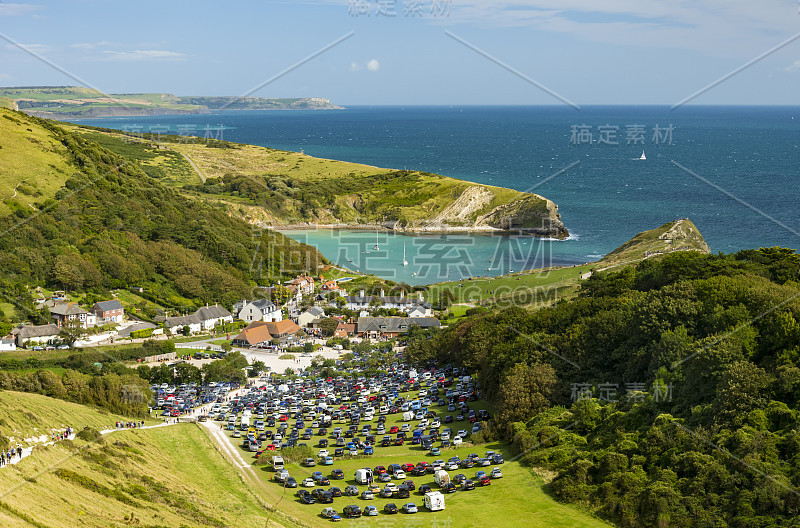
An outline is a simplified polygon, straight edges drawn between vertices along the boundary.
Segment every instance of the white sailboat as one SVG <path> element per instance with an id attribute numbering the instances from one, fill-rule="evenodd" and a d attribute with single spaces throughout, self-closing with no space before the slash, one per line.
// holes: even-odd
<path id="1" fill-rule="evenodd" d="M 406 253 L 405 242 L 404 244 L 404 252 L 403 257 L 402 266 L 407 266 L 408 264 L 407 260 L 406 259 Z"/>
<path id="2" fill-rule="evenodd" d="M 646 160 L 645 152 L 644 149 L 641 155 L 638 159 L 641 160 Z"/>
<path id="3" fill-rule="evenodd" d="M 378 231 L 376 228 L 376 244 L 375 244 L 373 249 L 375 250 L 379 250 L 378 237 Z"/>

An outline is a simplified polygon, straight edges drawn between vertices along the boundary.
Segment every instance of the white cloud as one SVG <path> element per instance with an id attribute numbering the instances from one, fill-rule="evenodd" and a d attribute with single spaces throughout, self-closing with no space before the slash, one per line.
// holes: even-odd
<path id="1" fill-rule="evenodd" d="M 356 62 L 351 62 L 350 67 L 350 71 L 356 72 L 354 71 L 360 71 L 362 68 L 362 66 Z"/>
<path id="2" fill-rule="evenodd" d="M 31 4 L 15 4 L 0 3 L 0 16 L 18 16 L 26 14 L 40 9 L 40 6 Z"/>
<path id="3" fill-rule="evenodd" d="M 379 61 L 375 59 L 371 59 L 367 64 L 367 69 L 372 72 L 375 72 L 379 70 L 381 65 Z"/>
<path id="4" fill-rule="evenodd" d="M 100 42 L 77 43 L 69 45 L 71 48 L 82 49 L 93 49 L 99 47 L 107 47 L 115 45 L 111 42 L 107 41 L 98 41 Z"/>
<path id="5" fill-rule="evenodd" d="M 782 69 L 786 72 L 790 72 L 798 70 L 800 70 L 800 60 L 798 60 Z"/>
<path id="6" fill-rule="evenodd" d="M 186 54 L 163 50 L 145 50 L 123 51 L 116 51 L 106 50 L 102 52 L 105 60 L 114 61 L 136 61 L 159 60 L 178 60 L 184 58 Z"/>
<path id="7" fill-rule="evenodd" d="M 20 47 L 24 49 L 33 53 L 45 53 L 54 51 L 56 49 L 51 46 L 44 44 L 36 43 L 28 44 L 24 44 L 20 43 L 19 46 L 12 44 L 7 44 L 5 47 L 10 50 L 17 50 L 21 51 Z"/>

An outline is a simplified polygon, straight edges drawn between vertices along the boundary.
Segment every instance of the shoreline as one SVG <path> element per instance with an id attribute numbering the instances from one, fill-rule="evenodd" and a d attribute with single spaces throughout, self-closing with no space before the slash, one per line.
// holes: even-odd
<path id="1" fill-rule="evenodd" d="M 428 234 L 460 234 L 513 236 L 512 235 L 556 241 L 567 241 L 571 236 L 559 237 L 549 234 L 538 234 L 531 230 L 509 230 L 485 226 L 439 226 L 417 227 L 409 229 L 402 229 L 390 228 L 381 224 L 366 225 L 362 224 L 314 224 L 303 223 L 299 224 L 268 225 L 262 223 L 259 227 L 279 232 L 284 231 L 297 231 L 323 229 L 328 230 L 381 231 L 408 236 L 420 236 Z"/>

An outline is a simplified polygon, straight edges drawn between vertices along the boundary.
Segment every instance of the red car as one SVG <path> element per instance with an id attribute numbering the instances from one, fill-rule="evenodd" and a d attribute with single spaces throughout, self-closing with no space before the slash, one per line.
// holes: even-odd
<path id="1" fill-rule="evenodd" d="M 415 466 L 414 464 L 408 463 L 406 464 L 404 464 L 401 466 L 404 472 L 410 472 Z"/>
<path id="2" fill-rule="evenodd" d="M 489 476 L 488 475 L 484 475 L 480 480 L 479 482 L 480 486 L 487 486 L 491 485 L 491 481 Z"/>
<path id="3" fill-rule="evenodd" d="M 390 434 L 393 434 L 399 432 L 399 427 L 397 426 L 392 426 L 389 431 Z"/>
<path id="4" fill-rule="evenodd" d="M 401 436 L 401 438 L 397 438 L 394 442 L 395 447 L 396 446 L 400 446 L 404 445 L 404 440 Z"/>

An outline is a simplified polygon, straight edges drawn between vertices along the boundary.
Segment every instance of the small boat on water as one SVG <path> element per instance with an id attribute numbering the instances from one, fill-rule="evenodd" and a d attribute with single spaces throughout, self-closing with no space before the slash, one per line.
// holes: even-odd
<path id="1" fill-rule="evenodd" d="M 404 244 L 404 250 L 403 257 L 402 266 L 407 266 L 408 264 L 407 260 L 406 259 L 406 255 L 405 242 Z"/>
<path id="2" fill-rule="evenodd" d="M 645 152 L 644 149 L 641 155 L 638 159 L 641 160 L 646 160 Z"/>
<path id="3" fill-rule="evenodd" d="M 375 250 L 379 250 L 378 235 L 378 231 L 376 228 L 376 244 L 375 244 L 373 249 Z"/>

